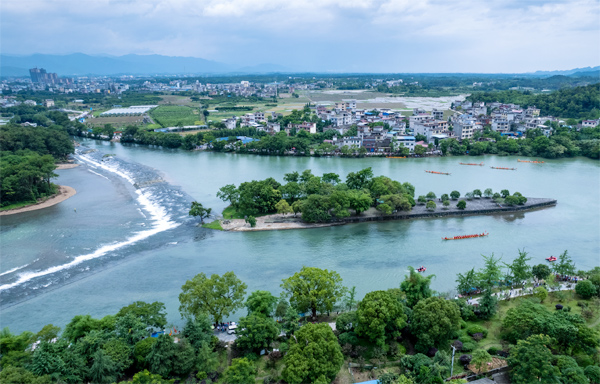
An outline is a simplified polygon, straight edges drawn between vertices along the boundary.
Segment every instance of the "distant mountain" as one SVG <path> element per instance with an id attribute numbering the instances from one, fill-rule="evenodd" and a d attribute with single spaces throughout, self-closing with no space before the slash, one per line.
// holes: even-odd
<path id="1" fill-rule="evenodd" d="M 534 75 L 538 75 L 542 76 L 549 75 L 572 75 L 578 72 L 587 72 L 600 71 L 600 66 L 595 66 L 597 67 L 591 67 L 579 68 L 568 70 L 545 71 L 538 71 L 531 73 Z"/>
<path id="2" fill-rule="evenodd" d="M 82 75 L 108 75 L 131 74 L 145 75 L 194 74 L 227 73 L 232 72 L 256 73 L 279 72 L 286 68 L 273 64 L 262 64 L 250 67 L 238 68 L 223 63 L 192 57 L 177 57 L 157 55 L 138 55 L 132 54 L 121 56 L 100 55 L 94 56 L 78 53 L 67 55 L 56 55 L 36 54 L 23 56 L 0 54 L 0 76 L 17 76 L 28 75 L 28 69 L 36 67 L 44 68 L 49 72 L 56 72 L 59 76 Z"/>
<path id="3" fill-rule="evenodd" d="M 576 72 L 570 75 L 572 77 L 591 77 L 600 78 L 600 69 L 598 70 L 592 71 L 588 71 Z"/>
<path id="4" fill-rule="evenodd" d="M 248 73 L 289 73 L 294 71 L 290 69 L 281 65 L 266 63 L 256 65 L 252 66 L 247 66 L 237 69 L 237 72 Z"/>

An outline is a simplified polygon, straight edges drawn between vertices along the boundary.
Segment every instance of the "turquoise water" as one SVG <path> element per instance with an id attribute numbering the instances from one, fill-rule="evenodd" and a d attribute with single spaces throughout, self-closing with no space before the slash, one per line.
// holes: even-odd
<path id="1" fill-rule="evenodd" d="M 248 290 L 265 289 L 279 295 L 281 279 L 290 276 L 304 265 L 337 270 L 347 286 L 356 286 L 360 296 L 372 290 L 397 287 L 409 266 L 427 265 L 427 272 L 436 275 L 432 288 L 442 291 L 453 290 L 456 273 L 482 265 L 481 254 L 501 256 L 507 263 L 517 256 L 517 249 L 526 249 L 535 263 L 568 249 L 578 268 L 587 269 L 600 264 L 600 167 L 598 162 L 582 158 L 545 161 L 543 165 L 520 163 L 513 157 L 464 157 L 409 159 L 358 159 L 270 157 L 165 150 L 86 140 L 85 145 L 99 150 L 99 154 L 79 155 L 81 159 L 92 156 L 83 166 L 59 172 L 59 183 L 77 188 L 77 195 L 54 207 L 20 215 L 2 217 L 0 235 L 2 256 L 0 283 L 1 327 L 8 326 L 14 331 L 37 330 L 49 322 L 63 327 L 75 314 L 107 315 L 136 300 L 164 301 L 173 324 L 180 322 L 177 297 L 184 282 L 198 273 L 221 273 L 232 270 L 249 286 Z M 432 191 L 439 195 L 456 189 L 463 193 L 477 188 L 510 189 L 526 196 L 555 198 L 559 201 L 556 207 L 526 213 L 359 224 L 307 230 L 230 233 L 200 229 L 186 216 L 190 201 L 196 200 L 220 212 L 226 205 L 215 196 L 218 189 L 225 184 L 272 177 L 282 181 L 284 173 L 311 169 L 316 174 L 335 172 L 341 175 L 370 166 L 378 174 L 413 183 L 417 196 Z M 477 233 L 485 230 L 491 234 L 485 238 L 442 243 L 441 236 Z M 492 170 L 488 166 L 517 167 L 517 171 Z M 101 163 L 103 153 L 116 154 L 116 159 Z M 426 174 L 425 170 L 451 172 L 451 176 Z M 483 167 L 458 165 L 462 162 L 485 162 Z"/>

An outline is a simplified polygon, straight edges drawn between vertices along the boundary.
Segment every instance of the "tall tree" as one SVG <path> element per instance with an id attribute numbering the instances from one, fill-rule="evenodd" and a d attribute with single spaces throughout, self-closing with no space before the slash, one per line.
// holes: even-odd
<path id="1" fill-rule="evenodd" d="M 558 383 L 560 373 L 557 367 L 552 366 L 553 356 L 548 346 L 553 343 L 550 337 L 546 335 L 533 335 L 525 340 L 519 340 L 516 346 L 511 351 L 508 361 L 509 365 L 512 369 L 511 374 L 512 381 L 516 383 L 532 383 L 536 382 L 553 383 Z"/>
<path id="2" fill-rule="evenodd" d="M 517 258 L 513 260 L 511 264 L 504 263 L 505 266 L 510 269 L 514 282 L 518 285 L 528 280 L 532 277 L 531 268 L 527 263 L 532 258 L 527 256 L 528 253 L 524 251 L 518 250 L 519 254 Z"/>
<path id="3" fill-rule="evenodd" d="M 374 291 L 367 294 L 363 300 L 359 302 L 357 311 L 358 325 L 356 328 L 356 334 L 366 337 L 378 345 L 384 347 L 386 338 L 398 337 L 402 328 L 406 326 L 407 317 L 404 313 L 404 306 L 386 291 Z"/>
<path id="4" fill-rule="evenodd" d="M 231 365 L 227 368 L 223 374 L 225 382 L 229 384 L 242 384 L 255 383 L 256 369 L 253 363 L 246 358 L 237 358 L 233 359 Z"/>
<path id="5" fill-rule="evenodd" d="M 431 297 L 421 301 L 415 305 L 411 319 L 411 332 L 418 337 L 417 350 L 422 351 L 427 351 L 429 347 L 438 346 L 451 338 L 455 331 L 459 330 L 460 312 L 459 308 L 456 303 L 436 297 Z"/>
<path id="6" fill-rule="evenodd" d="M 464 275 L 460 273 L 457 274 L 457 279 L 456 281 L 458 284 L 457 288 L 458 292 L 464 295 L 468 294 L 472 292 L 477 288 L 479 284 L 476 273 L 474 268 L 470 269 L 472 270 L 466 272 Z"/>
<path id="7" fill-rule="evenodd" d="M 337 272 L 311 267 L 303 267 L 301 271 L 288 278 L 283 280 L 281 286 L 290 300 L 290 304 L 298 310 L 304 312 L 311 310 L 313 319 L 317 317 L 317 311 L 328 312 L 332 310 L 335 303 L 344 296 L 346 289 L 342 284 L 342 279 Z"/>
<path id="8" fill-rule="evenodd" d="M 279 334 L 279 330 L 275 321 L 271 318 L 266 317 L 259 313 L 253 313 L 248 316 L 240 318 L 237 334 L 236 344 L 241 348 L 247 350 L 257 353 L 261 351 L 262 349 L 269 350 L 272 343 Z"/>
<path id="9" fill-rule="evenodd" d="M 192 280 L 188 280 L 182 287 L 182 292 L 179 296 L 180 305 L 179 310 L 183 316 L 192 316 L 197 317 L 201 312 L 206 312 L 212 316 L 214 321 L 218 323 L 222 321 L 223 317 L 228 316 L 234 311 L 243 306 L 243 299 L 246 292 L 247 285 L 237 278 L 233 272 L 227 272 L 221 276 L 214 274 L 209 278 L 203 273 L 196 275 Z"/>
<path id="10" fill-rule="evenodd" d="M 563 253 L 558 256 L 558 260 L 553 265 L 553 271 L 557 274 L 562 276 L 569 275 L 574 275 L 576 270 L 575 265 L 568 253 L 567 249 Z"/>
<path id="11" fill-rule="evenodd" d="M 204 218 L 208 218 L 212 212 L 212 208 L 204 208 L 202 204 L 197 202 L 198 201 L 193 201 L 190 208 L 189 212 L 189 216 L 200 217 L 202 223 Z"/>
<path id="12" fill-rule="evenodd" d="M 501 258 L 495 258 L 493 252 L 492 255 L 488 257 L 489 256 L 482 255 L 485 261 L 485 266 L 481 269 L 478 272 L 479 281 L 484 289 L 490 289 L 497 283 L 498 283 L 502 276 L 502 270 L 501 272 L 500 262 Z"/>
<path id="13" fill-rule="evenodd" d="M 314 324 L 309 323 L 295 333 L 295 340 L 290 342 L 291 346 L 285 357 L 285 367 L 282 375 L 285 381 L 291 384 L 310 383 L 320 382 L 325 383 L 331 382 L 336 376 L 344 361 L 340 346 L 331 328 L 326 323 Z"/>
<path id="14" fill-rule="evenodd" d="M 117 369 L 115 364 L 109 356 L 102 350 L 99 350 L 94 354 L 93 363 L 90 369 L 90 377 L 94 383 L 111 383 L 116 381 L 116 373 Z"/>
<path id="15" fill-rule="evenodd" d="M 274 312 L 275 306 L 278 302 L 278 298 L 272 295 L 269 291 L 258 290 L 251 293 L 246 301 L 246 305 L 249 314 L 259 314 L 266 317 L 272 317 Z"/>
<path id="16" fill-rule="evenodd" d="M 431 297 L 432 291 L 430 288 L 431 281 L 436 275 L 432 275 L 424 276 L 419 273 L 411 266 L 409 266 L 409 275 L 405 276 L 404 281 L 400 284 L 400 288 L 406 295 L 407 306 L 411 308 L 417 304 L 421 300 Z"/>
<path id="17" fill-rule="evenodd" d="M 163 303 L 159 302 L 148 303 L 141 301 L 137 301 L 120 309 L 116 316 L 117 318 L 122 317 L 130 313 L 140 319 L 147 327 L 164 328 L 167 322 L 166 317 L 165 307 Z"/>

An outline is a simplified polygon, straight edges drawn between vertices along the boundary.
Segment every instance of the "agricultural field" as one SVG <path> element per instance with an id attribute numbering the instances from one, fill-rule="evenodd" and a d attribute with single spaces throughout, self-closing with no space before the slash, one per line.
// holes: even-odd
<path id="1" fill-rule="evenodd" d="M 162 105 L 175 105 L 182 106 L 180 105 L 191 107 L 198 107 L 199 103 L 191 100 L 191 98 L 187 96 L 173 95 L 161 95 L 162 100 L 157 104 Z"/>
<path id="2" fill-rule="evenodd" d="M 143 122 L 143 115 L 137 116 L 115 116 L 97 117 L 86 119 L 85 124 L 94 127 L 102 127 L 107 124 L 110 124 L 117 129 L 130 125 L 140 126 Z"/>
<path id="3" fill-rule="evenodd" d="M 203 124 L 203 118 L 199 113 L 199 109 L 193 108 L 187 106 L 161 105 L 150 112 L 150 115 L 155 122 L 163 127 L 173 127 L 179 124 L 184 126 L 193 125 L 198 125 Z"/>

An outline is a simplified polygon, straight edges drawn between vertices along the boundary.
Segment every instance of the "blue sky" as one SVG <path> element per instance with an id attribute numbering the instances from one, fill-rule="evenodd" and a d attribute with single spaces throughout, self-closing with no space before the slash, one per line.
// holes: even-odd
<path id="1" fill-rule="evenodd" d="M 0 18 L 1 52 L 9 54 L 47 53 L 52 54 L 74 53 L 122 55 L 131 53 L 199 57 L 239 66 L 272 63 L 300 71 L 369 72 L 522 72 L 564 69 L 600 65 L 600 0 L 563 1 L 497 0 L 223 0 L 2 0 Z"/>

